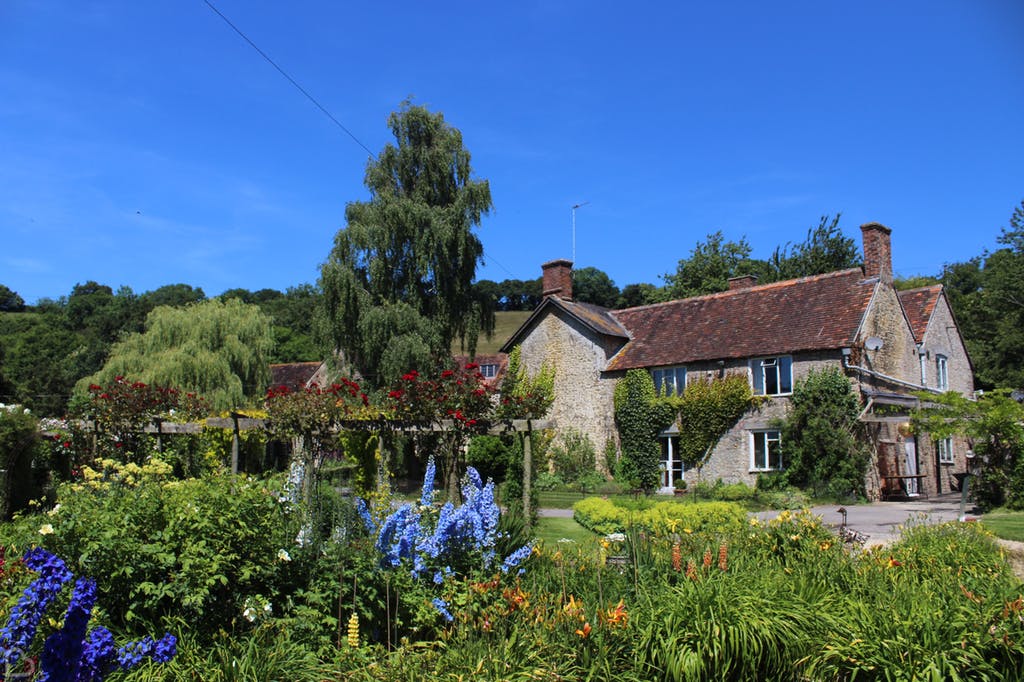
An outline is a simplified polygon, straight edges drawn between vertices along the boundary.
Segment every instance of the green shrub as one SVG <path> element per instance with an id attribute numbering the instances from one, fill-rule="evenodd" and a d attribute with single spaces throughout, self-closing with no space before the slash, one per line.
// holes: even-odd
<path id="1" fill-rule="evenodd" d="M 0 467 L 3 486 L 0 492 L 0 513 L 3 518 L 8 518 L 15 512 L 25 508 L 30 500 L 37 494 L 39 487 L 33 475 L 33 460 L 44 455 L 46 450 L 40 437 L 38 421 L 29 411 L 18 405 L 0 405 Z"/>
<path id="2" fill-rule="evenodd" d="M 652 502 L 648 507 L 634 510 L 624 508 L 607 499 L 591 497 L 576 503 L 573 508 L 575 520 L 583 526 L 604 535 L 626 531 L 631 528 L 640 528 L 659 535 L 688 530 L 694 533 L 709 531 L 723 533 L 739 530 L 747 520 L 743 509 L 735 505 L 723 502 L 693 503 L 683 503 L 671 501 Z"/>
<path id="3" fill-rule="evenodd" d="M 596 459 L 594 447 L 587 435 L 574 429 L 569 429 L 560 432 L 548 451 L 549 458 L 553 464 L 555 473 L 559 475 L 564 482 L 571 485 L 576 483 L 584 476 L 595 473 Z"/>
<path id="4" fill-rule="evenodd" d="M 74 563 L 77 572 L 97 580 L 99 597 L 111 623 L 117 628 L 148 631 L 160 627 L 165 618 L 182 617 L 199 637 L 246 624 L 242 617 L 247 598 L 258 596 L 272 602 L 279 612 L 288 596 L 304 581 L 313 552 L 296 544 L 303 518 L 282 501 L 280 487 L 261 481 L 228 476 L 182 481 L 162 481 L 156 466 L 140 467 L 131 464 L 103 473 L 88 474 L 86 482 L 61 486 L 58 506 L 46 514 L 24 518 L 4 529 L 3 545 L 21 550 L 36 543 Z"/>

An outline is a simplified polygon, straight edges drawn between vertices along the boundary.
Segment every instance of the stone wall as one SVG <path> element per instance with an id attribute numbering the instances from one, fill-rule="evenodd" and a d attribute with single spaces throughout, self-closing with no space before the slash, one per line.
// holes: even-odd
<path id="1" fill-rule="evenodd" d="M 741 482 L 751 486 L 755 485 L 758 472 L 752 470 L 752 432 L 774 428 L 773 423 L 786 417 L 791 398 L 784 396 L 766 398 L 759 407 L 746 413 L 719 442 L 699 474 L 699 478 L 707 483 L 721 479 L 727 483 Z M 811 371 L 841 366 L 841 354 L 837 351 L 833 353 L 818 352 L 794 355 L 792 364 L 794 385 Z M 688 369 L 688 381 L 699 376 L 716 376 L 720 373 L 742 372 L 750 376 L 750 366 L 748 360 L 737 360 L 720 367 L 716 364 L 697 364 Z M 685 472 L 687 483 L 692 486 L 698 481 L 698 470 L 692 469 Z"/>
<path id="2" fill-rule="evenodd" d="M 613 397 L 617 377 L 602 375 L 604 367 L 622 343 L 596 341 L 578 321 L 560 312 L 553 312 L 541 317 L 523 337 L 520 357 L 529 374 L 537 374 L 545 361 L 555 367 L 554 402 L 549 417 L 555 421 L 559 430 L 574 429 L 587 435 L 593 444 L 600 462 L 607 440 L 615 437 Z"/>

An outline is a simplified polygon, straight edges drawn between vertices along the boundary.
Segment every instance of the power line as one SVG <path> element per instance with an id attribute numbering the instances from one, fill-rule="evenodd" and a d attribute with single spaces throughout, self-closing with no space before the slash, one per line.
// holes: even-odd
<path id="1" fill-rule="evenodd" d="M 377 159 L 376 155 L 344 125 L 323 105 L 304 88 L 256 44 L 209 0 L 204 0 L 205 4 L 256 51 L 259 55 L 271 65 L 326 116 L 339 128 L 369 154 L 372 159 Z M 509 275 L 515 279 L 515 274 L 495 259 L 487 256 L 486 251 L 483 255 L 490 261 L 495 263 Z"/>
<path id="2" fill-rule="evenodd" d="M 372 158 L 376 159 L 376 155 L 317 100 L 257 45 L 227 17 L 208 0 L 204 0 L 205 4 L 242 38 L 311 102 L 338 127 L 369 154 Z"/>

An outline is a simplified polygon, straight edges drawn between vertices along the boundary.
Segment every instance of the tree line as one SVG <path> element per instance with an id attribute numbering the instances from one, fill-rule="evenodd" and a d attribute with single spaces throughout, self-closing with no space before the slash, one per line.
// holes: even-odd
<path id="1" fill-rule="evenodd" d="M 379 390 L 410 370 L 430 372 L 449 361 L 453 343 L 472 357 L 479 335 L 493 333 L 496 311 L 533 310 L 542 300 L 542 280 L 477 280 L 475 275 L 484 251 L 476 231 L 493 206 L 488 181 L 474 177 L 469 153 L 459 132 L 439 114 L 405 101 L 387 120 L 395 140 L 368 164 L 364 181 L 371 198 L 346 205 L 346 226 L 338 232 L 315 285 L 303 284 L 283 291 L 232 289 L 213 299 L 188 284 L 172 284 L 141 294 L 91 281 L 76 285 L 68 296 L 27 305 L 18 294 L 0 283 L 0 401 L 21 403 L 43 414 L 61 414 L 75 388 L 91 376 L 109 380 L 115 372 L 149 373 L 157 382 L 198 390 L 199 376 L 226 371 L 250 400 L 256 400 L 266 370 L 252 371 L 260 363 L 331 360 L 334 370 Z M 726 290 L 731 277 L 754 275 L 760 284 L 854 267 L 861 261 L 856 243 L 841 232 L 838 215 L 822 217 L 801 242 L 779 245 L 768 258 L 754 258 L 747 239 L 728 240 L 721 231 L 711 233 L 679 261 L 674 272 L 661 275 L 662 284 L 632 283 L 620 288 L 600 268 L 582 267 L 574 271 L 573 289 L 576 300 L 609 308 L 632 307 Z M 944 284 L 974 364 L 978 387 L 1024 387 L 1024 249 L 1024 203 L 998 237 L 999 248 L 963 262 L 947 264 L 937 275 L 897 281 L 897 286 L 907 288 L 938 282 Z M 204 342 L 218 345 L 211 358 L 196 351 Z M 241 325 L 236 332 L 224 333 L 225 319 Z M 238 344 L 244 336 L 254 346 L 246 352 Z M 192 316 L 174 315 L 176 309 L 193 310 Z M 225 314 L 220 305 L 244 306 Z"/>

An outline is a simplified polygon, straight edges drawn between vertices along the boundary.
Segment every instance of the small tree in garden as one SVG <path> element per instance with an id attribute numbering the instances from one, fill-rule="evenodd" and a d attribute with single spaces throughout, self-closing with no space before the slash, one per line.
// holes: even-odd
<path id="1" fill-rule="evenodd" d="M 865 475 L 871 458 L 861 438 L 857 418 L 861 408 L 848 378 L 837 368 L 826 368 L 819 371 L 812 371 L 795 385 L 791 404 L 792 408 L 784 422 L 781 434 L 781 451 L 788 481 L 801 488 L 808 488 L 816 495 L 841 499 L 849 496 L 865 496 Z"/>
<path id="2" fill-rule="evenodd" d="M 976 465 L 979 469 L 976 480 L 970 484 L 975 498 L 981 508 L 988 509 L 1004 505 L 1012 509 L 1024 509 L 1024 413 L 1024 405 L 1009 390 L 998 390 L 986 393 L 976 400 L 971 400 L 956 392 L 948 392 L 940 395 L 920 394 L 924 406 L 914 414 L 912 422 L 916 431 L 930 434 L 937 439 L 958 435 L 966 436 L 973 444 Z"/>
<path id="3" fill-rule="evenodd" d="M 679 456 L 688 468 L 696 467 L 699 471 L 718 442 L 747 410 L 753 405 L 754 401 L 747 377 L 741 374 L 729 374 L 720 378 L 699 378 L 689 381 L 681 396 L 677 399 L 679 431 Z"/>
<path id="4" fill-rule="evenodd" d="M 658 398 L 650 372 L 638 369 L 628 371 L 615 387 L 614 400 L 616 423 L 619 431 L 622 453 L 618 465 L 618 474 L 630 485 L 651 493 L 659 483 L 660 446 L 657 435 L 671 423 L 676 411 L 671 400 Z"/>

